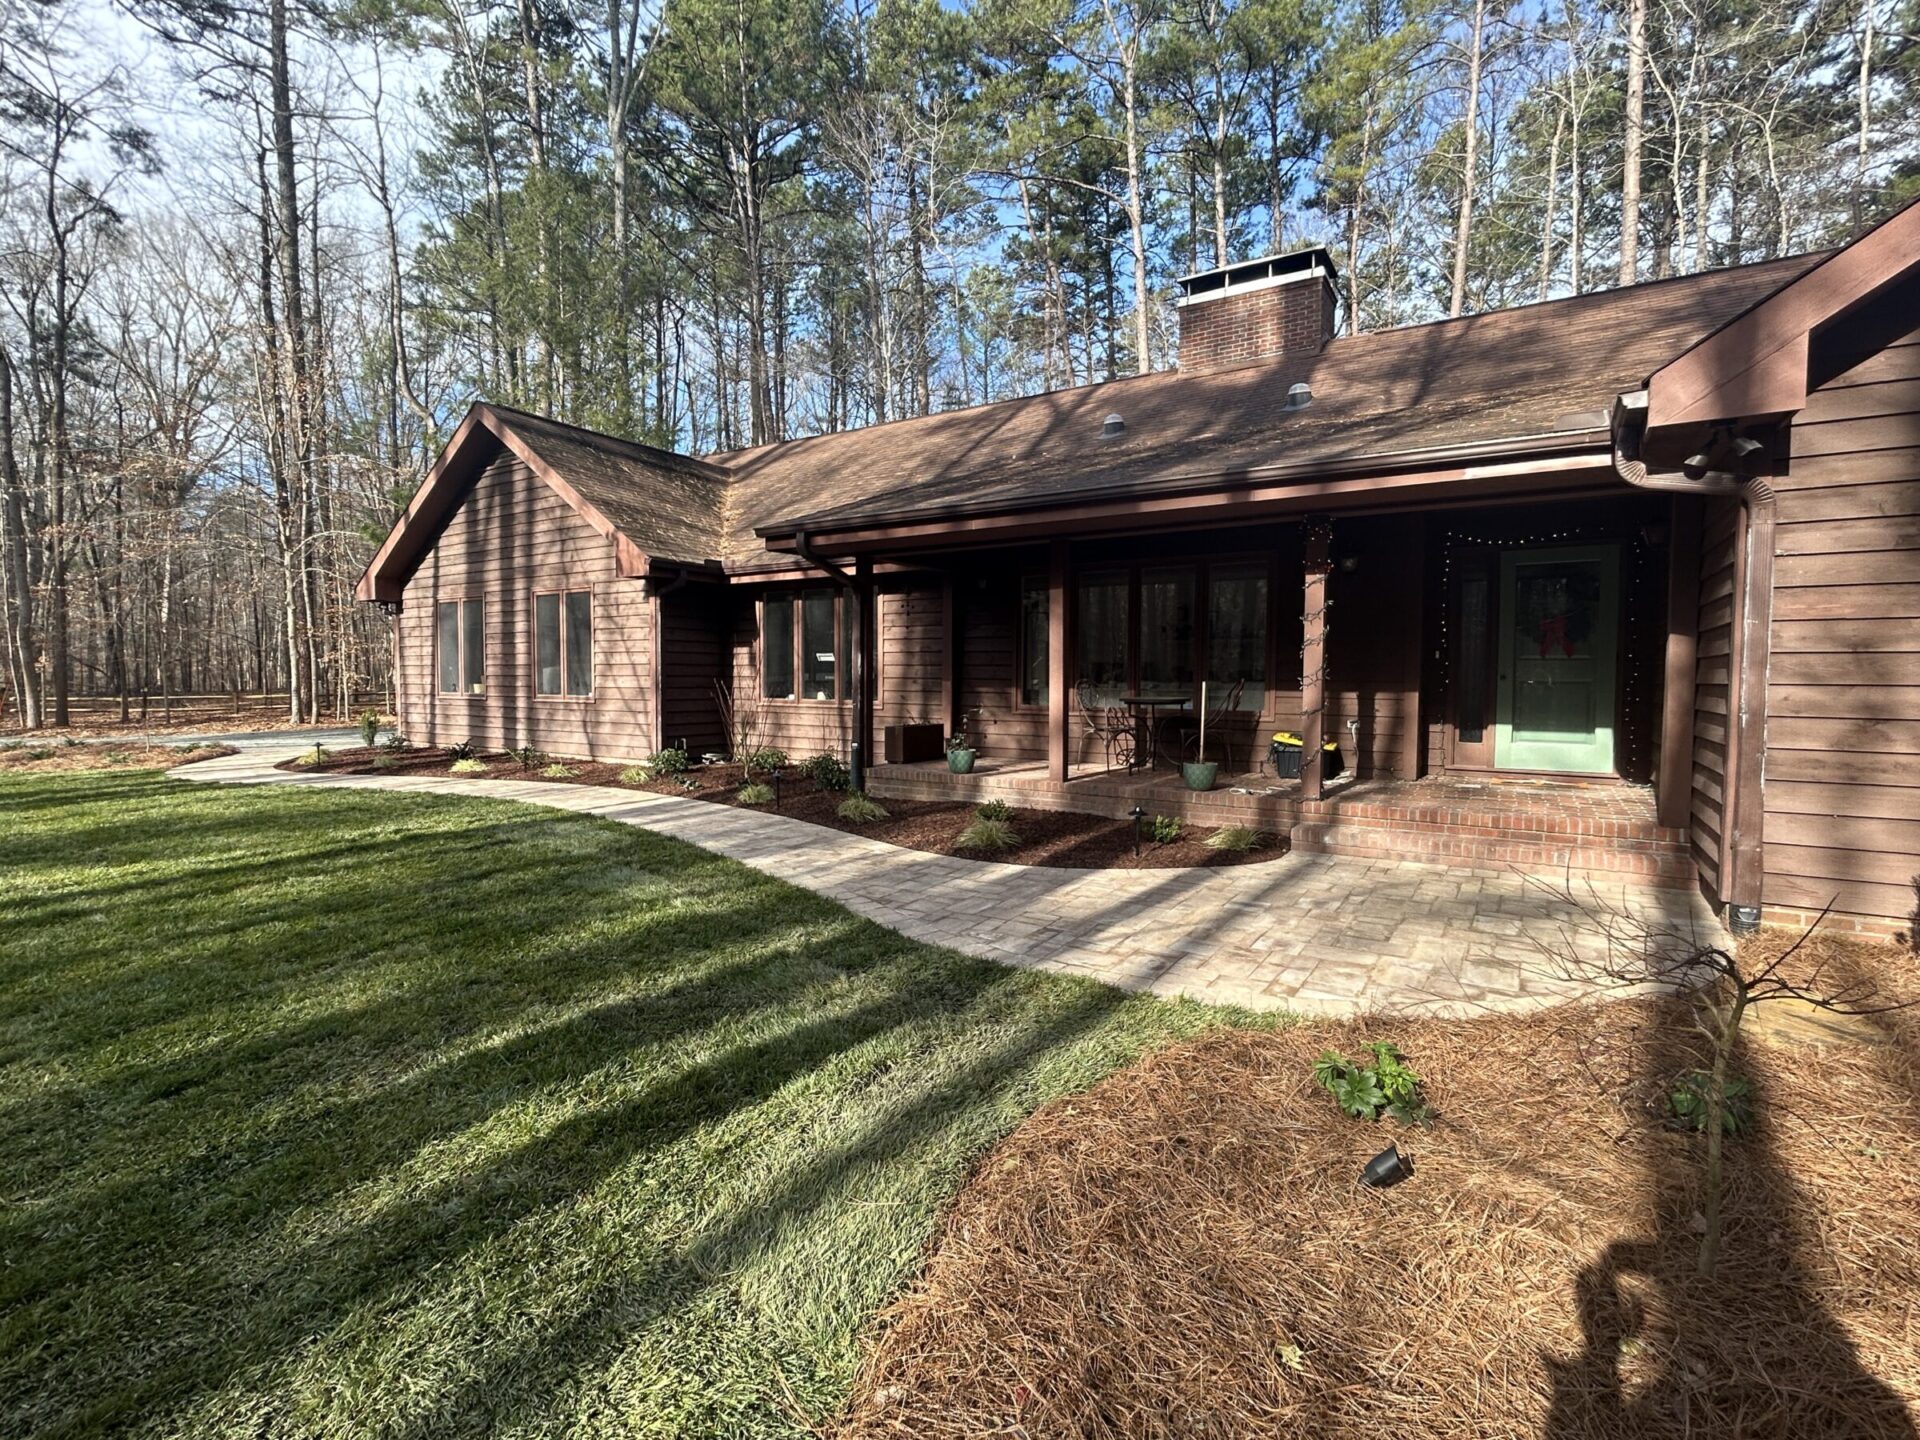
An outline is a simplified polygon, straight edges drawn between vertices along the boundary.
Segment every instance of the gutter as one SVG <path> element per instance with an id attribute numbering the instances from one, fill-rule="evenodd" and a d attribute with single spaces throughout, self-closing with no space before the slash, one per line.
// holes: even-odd
<path id="1" fill-rule="evenodd" d="M 1651 470 L 1644 456 L 1649 396 L 1645 389 L 1619 396 L 1612 418 L 1613 466 L 1619 477 L 1633 488 L 1661 493 L 1735 499 L 1740 505 L 1735 537 L 1733 593 L 1741 607 L 1732 625 L 1717 897 L 1727 908 L 1730 928 L 1737 934 L 1748 934 L 1759 924 L 1764 866 L 1764 762 L 1777 494 L 1758 472 L 1768 459 L 1763 444 L 1726 426 L 1716 427 L 1704 449 L 1684 461 L 1679 472 Z"/>

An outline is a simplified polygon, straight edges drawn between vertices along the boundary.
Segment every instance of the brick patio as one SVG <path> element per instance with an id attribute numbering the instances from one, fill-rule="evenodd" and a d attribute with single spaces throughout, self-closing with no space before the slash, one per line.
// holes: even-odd
<path id="1" fill-rule="evenodd" d="M 752 810 L 607 787 L 454 777 L 300 775 L 271 768 L 282 755 L 254 751 L 172 771 L 189 781 L 360 789 L 514 800 L 631 824 L 684 840 L 816 891 L 908 936 L 1002 963 L 1088 977 L 1128 988 L 1257 1008 L 1319 1013 L 1516 1011 L 1583 998 L 1590 992 L 1546 973 L 1541 946 L 1570 944 L 1589 956 L 1605 951 L 1573 905 L 1516 871 L 1304 852 L 1224 870 L 1075 870 L 1011 865 L 928 854 Z M 1696 891 L 1629 883 L 1616 876 L 1578 886 L 1582 900 L 1632 912 L 1679 931 L 1715 937 L 1723 933 Z"/>

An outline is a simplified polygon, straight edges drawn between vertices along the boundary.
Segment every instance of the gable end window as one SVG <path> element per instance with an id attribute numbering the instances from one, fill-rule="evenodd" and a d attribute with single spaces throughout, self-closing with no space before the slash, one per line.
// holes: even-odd
<path id="1" fill-rule="evenodd" d="M 592 594 L 586 590 L 539 593 L 534 596 L 534 631 L 535 695 L 589 699 L 593 693 Z"/>
<path id="2" fill-rule="evenodd" d="M 476 695 L 485 694 L 484 619 L 482 602 L 478 600 L 441 601 L 437 607 L 437 640 L 439 689 L 442 693 Z"/>

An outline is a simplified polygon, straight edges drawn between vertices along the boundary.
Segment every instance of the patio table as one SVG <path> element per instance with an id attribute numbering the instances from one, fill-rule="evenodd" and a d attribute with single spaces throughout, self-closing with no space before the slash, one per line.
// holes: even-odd
<path id="1" fill-rule="evenodd" d="M 1125 695 L 1119 699 L 1134 714 L 1136 726 L 1143 731 L 1146 739 L 1147 769 L 1153 769 L 1156 759 L 1165 755 L 1162 744 L 1163 722 L 1167 715 L 1190 709 L 1192 705 L 1191 697 L 1167 695 Z M 1173 763 L 1171 757 L 1167 757 L 1169 765 Z"/>

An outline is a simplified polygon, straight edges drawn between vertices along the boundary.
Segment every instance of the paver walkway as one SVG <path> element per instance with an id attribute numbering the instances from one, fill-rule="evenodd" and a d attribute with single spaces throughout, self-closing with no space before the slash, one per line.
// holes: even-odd
<path id="1" fill-rule="evenodd" d="M 1339 1015 L 1368 1011 L 1464 1013 L 1531 1009 L 1582 997 L 1588 990 L 1552 974 L 1540 946 L 1573 944 L 1588 955 L 1604 955 L 1604 944 L 1567 901 L 1519 875 L 1410 862 L 1302 854 L 1219 870 L 1073 870 L 968 860 L 907 849 L 773 814 L 609 787 L 476 778 L 297 774 L 272 768 L 296 750 L 240 754 L 182 767 L 170 773 L 192 781 L 363 789 L 517 800 L 631 824 L 693 843 L 828 897 L 908 936 L 995 961 L 1094 978 L 1120 986 L 1249 1007 Z M 1604 884 L 1580 897 L 1706 937 L 1724 933 L 1696 892 Z"/>

